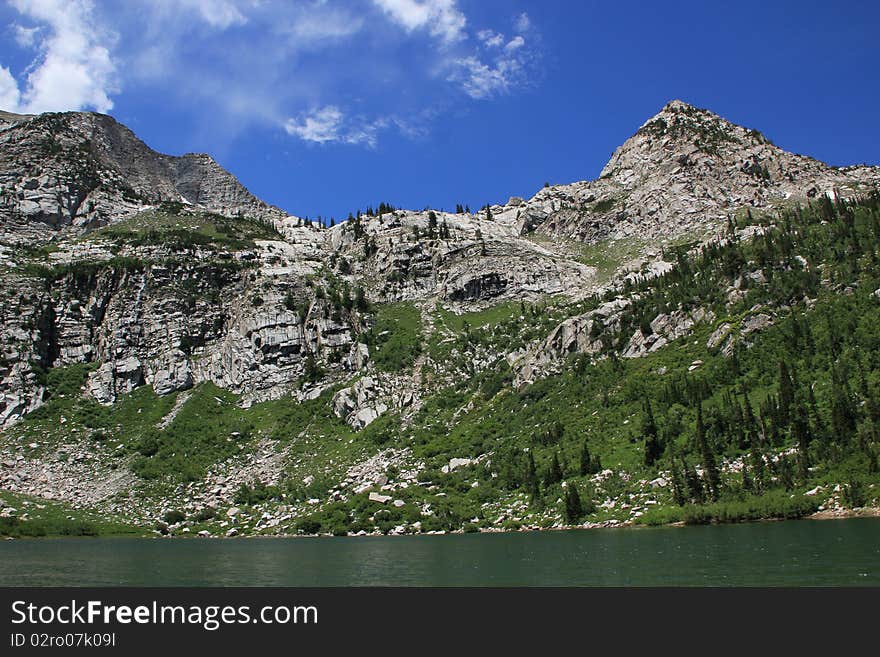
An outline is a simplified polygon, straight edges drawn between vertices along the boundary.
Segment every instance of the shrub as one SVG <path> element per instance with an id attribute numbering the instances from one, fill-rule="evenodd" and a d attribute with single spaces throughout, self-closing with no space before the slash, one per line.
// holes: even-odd
<path id="1" fill-rule="evenodd" d="M 165 522 L 169 525 L 173 525 L 182 522 L 186 520 L 186 515 L 182 512 L 178 510 L 168 510 L 163 517 L 164 522 Z"/>
<path id="2" fill-rule="evenodd" d="M 196 522 L 204 522 L 213 519 L 217 516 L 217 511 L 215 507 L 208 506 L 194 514 L 191 519 Z"/>

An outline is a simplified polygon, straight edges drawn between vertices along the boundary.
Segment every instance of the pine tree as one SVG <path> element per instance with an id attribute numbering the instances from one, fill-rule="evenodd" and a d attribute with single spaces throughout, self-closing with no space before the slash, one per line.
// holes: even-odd
<path id="1" fill-rule="evenodd" d="M 753 489 L 756 494 L 761 494 L 765 489 L 765 464 L 763 454 L 758 444 L 757 436 L 751 446 L 750 456 L 751 468 L 753 476 Z"/>
<path id="2" fill-rule="evenodd" d="M 572 482 L 568 482 L 566 487 L 565 506 L 565 513 L 567 521 L 572 524 L 576 523 L 582 518 L 584 513 L 580 495 L 576 487 Z"/>
<path id="3" fill-rule="evenodd" d="M 742 467 L 741 473 L 742 477 L 742 482 L 741 486 L 743 491 L 749 493 L 753 492 L 754 488 L 753 482 L 749 476 L 748 468 L 745 462 L 743 462 Z"/>
<path id="4" fill-rule="evenodd" d="M 532 450 L 528 450 L 525 462 L 525 468 L 523 478 L 524 483 L 529 487 L 538 480 L 536 467 Z"/>
<path id="5" fill-rule="evenodd" d="M 798 401 L 795 405 L 792 415 L 792 438 L 798 449 L 797 455 L 798 475 L 801 481 L 807 481 L 809 477 L 809 470 L 810 464 L 809 449 L 812 438 L 809 423 L 807 410 L 803 404 Z"/>
<path id="6" fill-rule="evenodd" d="M 536 467 L 533 454 L 530 449 L 527 453 L 524 477 L 524 482 L 529 495 L 531 505 L 537 508 L 542 508 L 543 504 L 540 494 L 539 484 Z"/>
<path id="7" fill-rule="evenodd" d="M 580 475 L 585 476 L 594 473 L 594 463 L 592 459 L 588 444 L 588 440 L 584 439 L 580 456 L 579 469 Z"/>
<path id="8" fill-rule="evenodd" d="M 779 426 L 786 427 L 790 425 L 790 414 L 791 406 L 794 401 L 794 385 L 787 366 L 784 360 L 780 360 L 779 369 L 779 384 L 778 407 L 778 414 Z"/>
<path id="9" fill-rule="evenodd" d="M 645 446 L 644 461 L 646 466 L 651 467 L 655 464 L 660 457 L 663 451 L 662 446 L 658 438 L 658 433 L 651 406 L 650 400 L 646 398 L 643 408 L 641 432 L 645 442 Z"/>
<path id="10" fill-rule="evenodd" d="M 363 288 L 357 285 L 355 292 L 354 307 L 359 311 L 364 312 L 369 309 L 369 305 L 366 299 L 365 293 Z"/>
<path id="11" fill-rule="evenodd" d="M 833 371 L 832 376 L 831 424 L 834 438 L 837 443 L 844 444 L 853 437 L 856 427 L 856 414 L 847 376 L 840 366 L 836 366 Z"/>
<path id="12" fill-rule="evenodd" d="M 786 490 L 792 490 L 794 486 L 794 479 L 790 459 L 786 456 L 781 456 L 777 464 L 777 468 L 780 482 Z"/>
<path id="13" fill-rule="evenodd" d="M 696 503 L 701 504 L 705 501 L 705 493 L 703 484 L 695 468 L 689 465 L 686 461 L 682 463 L 685 481 L 690 499 Z"/>
<path id="14" fill-rule="evenodd" d="M 558 452 L 554 451 L 554 453 L 545 478 L 545 483 L 547 486 L 551 486 L 560 482 L 563 480 L 564 476 L 560 462 Z"/>
<path id="15" fill-rule="evenodd" d="M 687 499 L 685 492 L 686 483 L 682 474 L 678 467 L 674 458 L 671 458 L 671 467 L 673 500 L 678 506 L 682 506 L 686 503 Z"/>
<path id="16" fill-rule="evenodd" d="M 715 457 L 709 445 L 703 421 L 702 408 L 702 402 L 697 405 L 697 417 L 696 440 L 705 471 L 710 496 L 713 501 L 717 501 L 720 487 L 720 476 L 715 459 Z"/>

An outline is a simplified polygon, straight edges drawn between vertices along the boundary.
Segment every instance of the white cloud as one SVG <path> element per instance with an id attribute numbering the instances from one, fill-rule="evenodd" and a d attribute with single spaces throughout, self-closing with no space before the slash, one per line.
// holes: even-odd
<path id="1" fill-rule="evenodd" d="M 377 144 L 379 131 L 389 126 L 392 121 L 382 118 L 371 121 L 366 121 L 362 119 L 349 119 L 337 106 L 330 105 L 321 107 L 287 120 L 284 125 L 287 133 L 308 142 L 322 144 L 336 142 L 354 145 L 363 144 L 374 148 Z"/>
<path id="2" fill-rule="evenodd" d="M 501 46 L 504 42 L 504 36 L 490 29 L 485 29 L 477 32 L 477 38 L 487 47 L 496 47 Z"/>
<path id="3" fill-rule="evenodd" d="M 336 40 L 348 37 L 360 31 L 364 24 L 364 19 L 341 7 L 329 7 L 323 0 L 319 0 L 309 5 L 299 7 L 290 18 L 288 23 L 280 29 L 290 35 L 298 46 L 311 45 L 324 40 Z"/>
<path id="4" fill-rule="evenodd" d="M 477 33 L 477 38 L 484 46 L 484 50 L 475 51 L 468 55 L 456 57 L 450 62 L 448 80 L 459 84 L 462 91 L 475 100 L 485 100 L 509 93 L 518 87 L 528 84 L 534 69 L 537 53 L 533 45 L 529 47 L 526 39 L 522 34 L 518 34 L 509 39 L 503 34 L 490 30 L 483 30 Z M 522 14 L 514 19 L 515 28 L 521 32 L 531 30 L 531 23 L 526 14 Z M 530 33 L 529 40 L 539 39 L 537 35 Z"/>
<path id="5" fill-rule="evenodd" d="M 285 128 L 288 133 L 306 141 L 321 143 L 331 142 L 339 140 L 342 123 L 344 117 L 341 111 L 335 106 L 324 106 L 296 119 L 292 118 L 285 123 Z"/>
<path id="6" fill-rule="evenodd" d="M 499 59 L 494 65 L 489 65 L 472 56 L 456 60 L 457 70 L 450 76 L 450 80 L 460 82 L 462 89 L 472 98 L 478 100 L 488 99 L 508 92 L 520 70 L 519 64 L 514 60 Z"/>
<path id="7" fill-rule="evenodd" d="M 432 36 L 440 38 L 444 43 L 449 44 L 463 40 L 465 36 L 466 17 L 457 6 L 457 0 L 373 0 L 374 4 L 380 8 L 395 22 L 409 32 L 427 28 Z"/>
<path id="8" fill-rule="evenodd" d="M 112 39 L 95 24 L 92 3 L 88 0 L 11 0 L 11 4 L 24 16 L 46 26 L 48 34 L 37 39 L 37 32 L 31 32 L 31 44 L 39 49 L 39 55 L 29 67 L 23 90 L 11 79 L 20 100 L 15 110 L 34 113 L 50 111 L 91 108 L 101 112 L 109 111 L 114 106 L 110 95 L 116 92 L 115 69 L 106 42 Z M 15 94 L 8 89 L 4 97 L 13 98 Z M 4 81 L 5 86 L 9 87 L 10 75 Z"/>
<path id="9" fill-rule="evenodd" d="M 9 69 L 4 67 L 0 66 L 0 109 L 14 112 L 19 110 L 20 100 L 20 94 L 16 80 L 13 77 Z"/>
<path id="10" fill-rule="evenodd" d="M 166 14 L 176 14 L 183 10 L 187 12 L 197 14 L 201 20 L 211 27 L 224 30 L 233 26 L 242 25 L 248 22 L 245 12 L 250 8 L 260 4 L 254 0 L 149 0 L 156 10 Z"/>
<path id="11" fill-rule="evenodd" d="M 522 33 L 529 31 L 531 27 L 531 21 L 527 13 L 523 12 L 523 13 L 516 17 L 514 24 L 517 32 Z"/>
<path id="12" fill-rule="evenodd" d="M 33 48 L 36 44 L 36 38 L 41 28 L 37 27 L 27 28 L 17 24 L 13 25 L 14 35 L 17 44 L 23 48 Z"/>
<path id="13" fill-rule="evenodd" d="M 413 138 L 424 138 L 436 116 L 460 102 L 460 92 L 480 101 L 512 92 L 532 79 L 540 38 L 526 14 L 507 17 L 508 34 L 496 30 L 495 23 L 472 30 L 458 0 L 44 0 L 6 0 L 22 17 L 8 26 L 9 44 L 34 59 L 23 71 L 0 67 L 0 99 L 3 109 L 21 112 L 79 109 L 111 110 L 122 80 L 135 93 L 156 95 L 192 114 L 200 130 L 221 144 L 256 125 L 275 126 L 306 142 L 376 145 L 385 130 Z M 391 28 L 374 38 L 376 20 Z"/>

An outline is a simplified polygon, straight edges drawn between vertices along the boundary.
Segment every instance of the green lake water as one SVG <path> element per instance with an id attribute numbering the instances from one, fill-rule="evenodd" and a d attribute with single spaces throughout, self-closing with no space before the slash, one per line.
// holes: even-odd
<path id="1" fill-rule="evenodd" d="M 53 539 L 0 541 L 0 585 L 10 586 L 610 586 L 880 586 L 880 518 L 825 521 L 792 521 L 720 526 L 396 537 L 255 539 Z"/>

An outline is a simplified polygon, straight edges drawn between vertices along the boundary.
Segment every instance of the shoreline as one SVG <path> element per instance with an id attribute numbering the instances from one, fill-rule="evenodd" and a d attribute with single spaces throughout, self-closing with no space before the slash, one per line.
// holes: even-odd
<path id="1" fill-rule="evenodd" d="M 468 532 L 461 530 L 430 533 L 391 534 L 373 533 L 356 535 L 337 536 L 330 534 L 299 534 L 216 536 L 202 536 L 185 534 L 172 536 L 113 534 L 93 536 L 30 536 L 20 537 L 4 536 L 0 541 L 43 540 L 53 540 L 66 539 L 73 540 L 112 539 L 190 540 L 219 540 L 341 538 L 413 537 L 460 535 L 536 533 L 580 530 L 585 531 L 608 529 L 637 529 L 733 525 L 804 520 L 824 521 L 829 520 L 842 520 L 860 518 L 880 518 L 880 507 L 863 507 L 855 509 L 839 509 L 819 511 L 799 518 L 764 518 L 726 523 L 713 522 L 689 525 L 682 521 L 653 526 L 637 523 L 631 520 L 619 522 L 615 524 L 600 523 L 581 525 L 570 525 L 555 527 L 522 527 L 518 529 L 482 529 L 478 531 Z"/>

